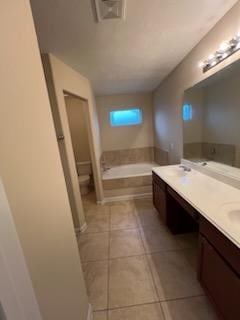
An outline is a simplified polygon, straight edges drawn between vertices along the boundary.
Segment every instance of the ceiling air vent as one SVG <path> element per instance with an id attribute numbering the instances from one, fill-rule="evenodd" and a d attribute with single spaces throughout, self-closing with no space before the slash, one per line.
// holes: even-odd
<path id="1" fill-rule="evenodd" d="M 123 19 L 125 15 L 125 10 L 126 0 L 95 0 L 97 16 L 97 18 L 99 22 L 103 20 L 114 19 Z"/>

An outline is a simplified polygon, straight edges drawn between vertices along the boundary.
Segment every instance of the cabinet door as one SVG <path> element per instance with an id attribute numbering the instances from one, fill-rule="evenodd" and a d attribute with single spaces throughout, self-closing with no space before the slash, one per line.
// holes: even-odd
<path id="1" fill-rule="evenodd" d="M 200 254 L 199 277 L 201 283 L 205 289 L 209 297 L 215 305 L 221 319 L 227 320 L 231 320 L 240 319 L 240 299 L 239 301 L 240 293 L 240 280 L 238 276 L 218 253 L 205 238 L 201 236 L 200 241 Z"/>
<path id="2" fill-rule="evenodd" d="M 154 183 L 153 184 L 153 203 L 155 207 L 159 213 L 161 218 L 164 223 L 166 223 L 166 195 L 165 191 L 161 189 L 161 188 L 158 184 Z"/>

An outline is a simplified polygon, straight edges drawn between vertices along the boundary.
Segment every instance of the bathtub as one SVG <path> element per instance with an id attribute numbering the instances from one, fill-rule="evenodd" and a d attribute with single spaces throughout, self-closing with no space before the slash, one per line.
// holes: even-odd
<path id="1" fill-rule="evenodd" d="M 124 165 L 113 167 L 103 172 L 102 179 L 104 192 L 104 196 L 113 198 L 115 197 L 119 198 L 119 197 L 123 196 L 131 198 L 135 198 L 140 195 L 146 194 L 150 195 L 152 190 L 152 168 L 159 165 L 155 163 L 137 163 L 133 164 Z"/>
<path id="2" fill-rule="evenodd" d="M 103 172 L 102 179 L 105 180 L 114 179 L 125 178 L 143 176 L 148 176 L 152 174 L 152 168 L 159 166 L 155 163 L 137 163 L 135 164 L 131 164 L 118 166 L 110 168 Z"/>

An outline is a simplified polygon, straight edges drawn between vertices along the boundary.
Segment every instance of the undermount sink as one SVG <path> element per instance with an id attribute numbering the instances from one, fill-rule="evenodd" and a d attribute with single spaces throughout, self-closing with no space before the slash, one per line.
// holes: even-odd
<path id="1" fill-rule="evenodd" d="M 235 223 L 239 224 L 240 227 L 240 210 L 240 209 L 236 210 L 233 210 L 228 213 L 229 217 L 230 220 L 234 223 Z"/>
<path id="2" fill-rule="evenodd" d="M 220 207 L 220 211 L 221 215 L 223 215 L 225 220 L 230 224 L 231 224 L 233 228 L 240 232 L 240 202 L 230 202 L 225 204 Z"/>

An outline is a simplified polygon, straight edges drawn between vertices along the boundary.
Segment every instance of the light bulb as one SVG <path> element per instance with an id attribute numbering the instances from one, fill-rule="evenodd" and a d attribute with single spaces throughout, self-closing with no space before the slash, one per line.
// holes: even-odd
<path id="1" fill-rule="evenodd" d="M 223 53 L 221 57 L 221 59 L 225 59 L 228 55 L 227 53 Z"/>
<path id="2" fill-rule="evenodd" d="M 240 49 L 240 41 L 239 41 L 236 46 L 236 49 Z"/>
<path id="3" fill-rule="evenodd" d="M 221 52 L 225 52 L 229 49 L 230 45 L 229 44 L 227 41 L 223 41 L 225 42 L 222 42 L 219 48 L 219 49 Z"/>

